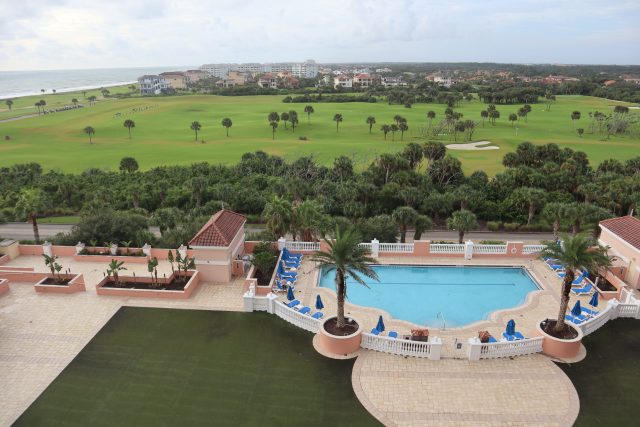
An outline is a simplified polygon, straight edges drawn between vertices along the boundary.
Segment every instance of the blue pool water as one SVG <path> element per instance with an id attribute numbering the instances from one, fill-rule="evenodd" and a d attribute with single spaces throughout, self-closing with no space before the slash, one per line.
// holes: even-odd
<path id="1" fill-rule="evenodd" d="M 365 278 L 368 288 L 359 284 L 351 279 L 347 280 L 347 300 L 354 304 L 379 308 L 386 311 L 396 318 L 431 327 L 442 327 L 444 317 L 447 327 L 459 327 L 487 318 L 492 311 L 515 307 L 523 303 L 528 293 L 540 289 L 525 270 L 521 268 L 499 267 L 450 267 L 377 265 L 373 267 L 379 277 L 379 281 Z M 323 269 L 320 274 L 319 286 L 335 290 L 335 270 Z"/>

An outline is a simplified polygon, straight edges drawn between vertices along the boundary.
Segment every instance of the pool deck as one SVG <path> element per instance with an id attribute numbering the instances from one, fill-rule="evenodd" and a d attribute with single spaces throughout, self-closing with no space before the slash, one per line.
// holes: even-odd
<path id="1" fill-rule="evenodd" d="M 568 378 L 546 357 L 540 355 L 474 362 L 457 359 L 466 357 L 463 350 L 456 350 L 452 342 L 476 336 L 479 329 L 487 329 L 499 337 L 508 318 L 515 318 L 519 329 L 527 335 L 540 318 L 557 315 L 560 280 L 538 261 L 526 261 L 524 265 L 545 289 L 537 292 L 527 305 L 493 316 L 491 320 L 459 329 L 431 330 L 432 335 L 444 337 L 443 360 L 437 361 L 401 357 L 363 350 L 357 360 L 352 376 L 354 390 L 366 408 L 387 425 L 410 426 L 438 425 L 529 426 L 570 426 L 577 415 L 579 405 L 576 392 Z M 0 384 L 0 426 L 10 425 L 47 387 L 122 306 L 132 306 L 212 310 L 241 311 L 243 306 L 244 277 L 229 284 L 202 283 L 189 300 L 165 300 L 96 295 L 94 284 L 103 278 L 104 263 L 76 262 L 71 258 L 60 257 L 59 261 L 74 272 L 84 274 L 88 291 L 74 294 L 36 294 L 32 283 L 10 283 L 10 292 L 0 297 Z M 335 310 L 335 292 L 315 287 L 317 270 L 306 260 L 302 266 L 297 295 L 306 305 L 314 306 L 316 292 L 322 292 L 327 314 Z M 406 334 L 415 325 L 392 318 L 379 310 L 347 305 L 347 311 L 369 329 L 375 325 L 378 315 L 384 314 L 387 328 Z M 429 258 L 429 264 L 448 265 L 508 265 L 489 259 L 473 260 Z M 34 267 L 36 271 L 47 271 L 40 256 L 21 256 L 4 265 L 16 267 Z M 145 264 L 128 264 L 127 274 L 147 275 Z M 383 257 L 382 263 L 420 263 L 418 259 Z M 159 274 L 170 272 L 169 263 L 160 262 Z"/>

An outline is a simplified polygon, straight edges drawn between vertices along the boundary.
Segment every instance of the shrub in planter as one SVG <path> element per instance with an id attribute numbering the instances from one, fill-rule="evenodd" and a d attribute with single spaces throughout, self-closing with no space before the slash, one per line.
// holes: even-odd
<path id="1" fill-rule="evenodd" d="M 519 229 L 520 224 L 516 223 L 504 223 L 504 227 L 505 231 L 515 231 Z"/>
<path id="2" fill-rule="evenodd" d="M 44 284 L 67 285 L 70 279 L 66 279 L 61 277 L 60 271 L 62 270 L 62 266 L 57 261 L 58 257 L 54 255 L 55 256 L 50 256 L 43 254 L 45 265 L 50 269 L 52 277 L 43 283 Z"/>
<path id="3" fill-rule="evenodd" d="M 487 224 L 487 229 L 491 231 L 497 231 L 501 229 L 502 227 L 502 222 L 496 221 L 488 221 Z"/>
<path id="4" fill-rule="evenodd" d="M 271 252 L 267 251 L 262 251 L 255 254 L 255 251 L 252 259 L 252 263 L 257 270 L 255 275 L 260 286 L 268 286 L 274 269 L 275 268 L 276 258 Z"/>

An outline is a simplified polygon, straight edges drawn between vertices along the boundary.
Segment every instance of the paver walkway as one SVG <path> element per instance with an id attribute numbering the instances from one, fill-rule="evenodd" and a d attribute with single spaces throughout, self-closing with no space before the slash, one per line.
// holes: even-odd
<path id="1" fill-rule="evenodd" d="M 579 402 L 577 393 L 571 382 L 558 367 L 545 356 L 536 355 L 507 359 L 472 362 L 460 360 L 448 360 L 432 361 L 414 358 L 404 358 L 372 351 L 365 351 L 356 360 L 352 376 L 354 391 L 367 410 L 388 426 L 539 426 L 571 426 L 577 417 L 579 410 Z"/>

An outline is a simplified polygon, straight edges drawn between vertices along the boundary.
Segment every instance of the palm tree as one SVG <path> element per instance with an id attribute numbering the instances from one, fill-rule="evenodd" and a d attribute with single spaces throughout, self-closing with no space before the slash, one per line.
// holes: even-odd
<path id="1" fill-rule="evenodd" d="M 307 113 L 308 117 L 308 124 L 310 124 L 310 115 L 314 113 L 314 109 L 313 106 L 309 105 L 308 105 L 304 107 L 304 112 Z"/>
<path id="2" fill-rule="evenodd" d="M 469 231 L 476 229 L 478 225 L 475 215 L 471 211 L 462 209 L 464 210 L 455 211 L 452 215 L 447 221 L 447 227 L 451 230 L 457 230 L 459 234 L 459 243 L 462 244 L 464 239 L 464 234 Z"/>
<path id="3" fill-rule="evenodd" d="M 92 95 L 91 96 L 90 95 L 88 99 L 90 103 L 90 104 L 94 104 L 97 98 L 95 97 L 97 96 Z"/>
<path id="4" fill-rule="evenodd" d="M 289 113 L 289 122 L 290 122 L 292 127 L 292 131 L 295 132 L 295 127 L 298 123 L 298 116 L 296 111 L 292 110 L 290 110 Z"/>
<path id="5" fill-rule="evenodd" d="M 489 117 L 492 124 L 493 125 L 495 126 L 495 123 L 496 119 L 500 118 L 500 112 L 494 109 L 488 112 Z"/>
<path id="6" fill-rule="evenodd" d="M 433 111 L 431 110 L 427 112 L 427 117 L 429 120 L 429 131 L 431 128 L 432 124 L 432 120 L 436 117 L 436 113 Z"/>
<path id="7" fill-rule="evenodd" d="M 527 225 L 530 225 L 537 209 L 545 203 L 546 193 L 544 190 L 538 188 L 524 187 L 520 187 L 515 189 L 510 197 L 514 202 L 517 207 L 527 209 L 528 214 Z"/>
<path id="8" fill-rule="evenodd" d="M 127 268 L 123 267 L 124 261 L 118 261 L 114 259 L 112 259 L 110 263 L 108 265 L 107 271 L 107 275 L 109 276 L 113 275 L 114 281 L 116 285 L 120 283 L 119 278 L 119 274 L 118 272 L 122 270 L 127 270 Z"/>
<path id="9" fill-rule="evenodd" d="M 403 139 L 404 132 L 408 130 L 408 125 L 406 121 L 401 121 L 399 125 L 398 126 L 401 133 L 401 142 Z"/>
<path id="10" fill-rule="evenodd" d="M 575 130 L 575 120 L 579 120 L 581 117 L 581 113 L 578 111 L 573 111 L 571 114 L 571 119 Z"/>
<path id="11" fill-rule="evenodd" d="M 79 102 L 77 98 L 72 98 L 71 102 L 75 105 L 74 106 L 78 104 L 78 102 Z"/>
<path id="12" fill-rule="evenodd" d="M 550 334 L 559 335 L 565 330 L 565 315 L 568 307 L 571 287 L 575 277 L 575 271 L 584 269 L 595 272 L 610 267 L 613 260 L 607 253 L 608 247 L 603 247 L 594 239 L 584 234 L 579 234 L 573 237 L 566 235 L 562 236 L 563 241 L 561 245 L 556 241 L 547 241 L 543 242 L 545 246 L 540 255 L 541 258 L 550 258 L 554 260 L 565 267 L 565 276 L 563 280 L 559 313 L 553 329 L 549 327 L 553 324 L 549 321 L 545 332 Z"/>
<path id="13" fill-rule="evenodd" d="M 278 126 L 278 122 L 276 121 L 270 121 L 269 123 L 272 128 L 272 139 L 275 139 L 275 133 Z"/>
<path id="14" fill-rule="evenodd" d="M 414 225 L 418 217 L 418 212 L 414 209 L 410 207 L 406 206 L 402 206 L 395 209 L 392 213 L 392 217 L 397 224 L 400 230 L 400 242 L 405 244 L 406 234 L 408 227 Z"/>
<path id="15" fill-rule="evenodd" d="M 86 100 L 86 97 L 87 91 L 82 91 L 83 96 Z"/>
<path id="16" fill-rule="evenodd" d="M 44 198 L 44 194 L 42 190 L 38 188 L 27 188 L 25 189 L 21 189 L 15 207 L 15 214 L 26 219 L 32 223 L 35 242 L 39 244 L 40 240 L 37 219 L 45 208 Z"/>
<path id="17" fill-rule="evenodd" d="M 333 119 L 336 123 L 336 132 L 340 131 L 339 130 L 339 123 L 343 121 L 343 117 L 342 114 L 336 113 L 333 118 Z"/>
<path id="18" fill-rule="evenodd" d="M 274 195 L 274 198 L 269 202 L 265 204 L 265 207 L 262 213 L 262 217 L 266 219 L 266 224 L 267 230 L 271 232 L 276 238 L 285 236 L 290 231 L 292 223 L 292 208 L 291 204 L 288 200 Z"/>
<path id="19" fill-rule="evenodd" d="M 390 130 L 392 133 L 392 141 L 395 141 L 395 131 L 396 133 L 399 129 L 398 125 L 396 125 L 395 123 L 390 125 Z"/>
<path id="20" fill-rule="evenodd" d="M 557 240 L 560 226 L 560 222 L 564 216 L 564 213 L 567 205 L 564 203 L 554 202 L 550 202 L 552 203 L 547 203 L 544 207 L 542 214 L 546 219 L 553 222 L 553 234 L 555 239 Z"/>
<path id="21" fill-rule="evenodd" d="M 329 247 L 329 251 L 318 251 L 312 256 L 312 261 L 317 263 L 317 268 L 324 268 L 328 270 L 335 270 L 335 276 L 337 300 L 337 329 L 343 329 L 346 324 L 344 313 L 344 304 L 347 288 L 347 279 L 350 278 L 366 287 L 365 281 L 360 277 L 362 275 L 375 280 L 379 280 L 376 272 L 371 268 L 371 264 L 376 263 L 376 260 L 370 256 L 370 251 L 358 245 L 362 241 L 360 236 L 354 229 L 350 228 L 344 231 L 337 229 L 336 232 L 335 240 L 324 240 Z"/>
<path id="22" fill-rule="evenodd" d="M 384 139 L 386 140 L 387 135 L 390 131 L 391 130 L 390 126 L 385 124 L 386 125 L 382 125 L 380 130 L 384 133 Z"/>
<path id="23" fill-rule="evenodd" d="M 124 121 L 123 126 L 128 129 L 129 137 L 130 140 L 131 138 L 131 128 L 133 128 L 135 127 L 135 123 L 133 120 L 129 119 L 128 119 Z"/>
<path id="24" fill-rule="evenodd" d="M 317 201 L 312 199 L 308 199 L 296 205 L 294 210 L 293 221 L 295 229 L 299 235 L 301 240 L 306 242 L 313 241 L 324 227 L 326 221 L 326 217 L 323 212 L 323 206 Z"/>
<path id="25" fill-rule="evenodd" d="M 398 115 L 395 115 L 393 118 L 393 119 L 396 123 L 397 125 L 404 120 L 405 120 L 402 116 Z"/>
<path id="26" fill-rule="evenodd" d="M 433 225 L 431 218 L 425 215 L 418 215 L 414 223 L 415 230 L 414 237 L 414 241 L 420 240 L 423 233 L 427 230 L 431 229 Z"/>
<path id="27" fill-rule="evenodd" d="M 366 120 L 366 122 L 369 126 L 369 132 L 371 135 L 373 125 L 376 123 L 376 120 L 374 116 L 368 116 Z"/>
<path id="28" fill-rule="evenodd" d="M 40 115 L 40 105 L 41 105 L 39 101 L 35 103 L 34 106 L 36 106 L 36 107 L 38 111 L 38 115 Z"/>
<path id="29" fill-rule="evenodd" d="M 47 104 L 45 100 L 40 100 L 39 102 L 41 108 L 42 106 L 42 111 L 44 114 L 44 106 L 46 106 L 46 104 Z"/>
<path id="30" fill-rule="evenodd" d="M 268 121 L 271 122 L 278 122 L 280 121 L 280 117 L 278 113 L 276 112 L 270 112 L 268 116 Z"/>
<path id="31" fill-rule="evenodd" d="M 192 130 L 195 132 L 195 141 L 199 140 L 198 139 L 198 132 L 201 128 L 202 127 L 200 123 L 197 121 L 195 121 L 191 123 L 190 128 Z"/>
<path id="32" fill-rule="evenodd" d="M 84 133 L 88 135 L 90 140 L 90 145 L 92 142 L 92 137 L 95 133 L 95 129 L 93 127 L 89 126 L 88 126 L 83 129 Z"/>
<path id="33" fill-rule="evenodd" d="M 5 102 L 5 103 L 8 107 L 10 111 L 12 109 L 13 101 L 14 100 L 8 99 Z"/>
<path id="34" fill-rule="evenodd" d="M 508 119 L 511 123 L 513 128 L 515 123 L 518 119 L 518 115 L 514 113 L 511 113 L 508 118 Z"/>
<path id="35" fill-rule="evenodd" d="M 288 112 L 284 112 L 280 115 L 280 119 L 284 122 L 285 126 L 285 131 L 287 128 L 287 123 L 289 120 L 289 114 Z"/>
<path id="36" fill-rule="evenodd" d="M 489 114 L 490 113 L 486 110 L 482 110 L 480 113 L 482 120 L 482 125 L 484 128 L 485 119 L 488 118 Z"/>
<path id="37" fill-rule="evenodd" d="M 41 89 L 41 93 L 45 94 L 43 93 L 45 93 L 45 89 Z"/>
<path id="38" fill-rule="evenodd" d="M 225 126 L 226 130 L 226 135 L 228 138 L 229 134 L 229 129 L 232 125 L 232 120 L 229 118 L 224 118 L 221 123 L 224 128 Z"/>

